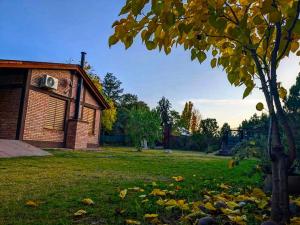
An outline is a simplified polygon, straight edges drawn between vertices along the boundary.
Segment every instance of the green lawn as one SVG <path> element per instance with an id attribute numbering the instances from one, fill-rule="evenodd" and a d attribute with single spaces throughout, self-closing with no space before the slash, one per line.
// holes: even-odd
<path id="1" fill-rule="evenodd" d="M 0 225 L 7 225 L 11 224 L 16 225 L 35 224 L 33 225 L 60 224 L 124 224 L 124 218 L 135 218 L 141 220 L 145 213 L 157 213 L 159 209 L 155 206 L 143 206 L 136 194 L 129 191 L 127 197 L 122 201 L 119 196 L 119 191 L 128 188 L 137 186 L 145 189 L 145 193 L 154 189 L 151 185 L 154 180 L 160 188 L 167 188 L 173 181 L 172 176 L 182 176 L 186 179 L 180 185 L 181 189 L 177 193 L 177 197 L 193 201 L 201 198 L 201 194 L 205 189 L 214 190 L 218 189 L 221 183 L 232 185 L 236 189 L 251 186 L 257 186 L 261 183 L 259 175 L 249 177 L 249 172 L 254 166 L 256 162 L 252 160 L 245 161 L 233 169 L 228 168 L 228 158 L 215 157 L 195 152 L 174 151 L 171 155 L 159 150 L 150 150 L 142 152 L 137 152 L 129 148 L 115 148 L 106 147 L 100 152 L 62 151 L 52 150 L 53 156 L 47 157 L 38 157 L 7 159 L 0 159 Z M 81 218 L 74 218 L 73 213 L 80 209 L 87 210 L 87 215 Z M 86 206 L 81 203 L 82 198 L 91 198 L 95 201 L 95 206 Z M 25 205 L 26 200 L 33 200 L 39 203 L 38 207 L 34 208 Z M 117 215 L 118 209 L 127 209 L 122 215 Z"/>

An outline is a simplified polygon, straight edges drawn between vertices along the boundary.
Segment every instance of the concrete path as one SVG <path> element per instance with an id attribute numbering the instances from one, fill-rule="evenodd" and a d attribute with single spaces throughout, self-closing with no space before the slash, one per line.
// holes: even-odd
<path id="1" fill-rule="evenodd" d="M 0 139 L 0 158 L 22 157 L 25 156 L 47 156 L 52 155 L 46 151 L 40 149 L 24 142 L 17 140 L 10 140 Z"/>

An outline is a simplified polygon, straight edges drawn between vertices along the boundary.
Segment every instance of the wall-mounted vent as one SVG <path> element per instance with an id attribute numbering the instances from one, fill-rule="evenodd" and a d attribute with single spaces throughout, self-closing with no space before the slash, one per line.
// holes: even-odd
<path id="1" fill-rule="evenodd" d="M 55 78 L 48 75 L 44 75 L 42 79 L 41 78 L 40 87 L 44 88 L 57 90 L 58 86 L 58 79 Z"/>

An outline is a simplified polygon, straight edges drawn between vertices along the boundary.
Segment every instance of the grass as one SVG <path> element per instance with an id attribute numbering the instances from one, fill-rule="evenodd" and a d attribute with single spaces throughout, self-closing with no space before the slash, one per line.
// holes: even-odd
<path id="1" fill-rule="evenodd" d="M 240 188 L 259 185 L 261 181 L 258 174 L 252 177 L 248 175 L 255 164 L 255 160 L 243 161 L 240 166 L 233 169 L 227 168 L 228 158 L 215 157 L 195 152 L 174 151 L 171 155 L 159 150 L 150 150 L 142 152 L 137 152 L 130 148 L 105 147 L 102 152 L 67 151 L 51 150 L 54 156 L 46 157 L 36 157 L 5 159 L 0 159 L 0 225 L 21 225 L 32 224 L 37 225 L 58 224 L 124 224 L 124 217 L 140 217 L 146 213 L 155 213 L 155 206 L 141 207 L 139 202 L 129 193 L 125 201 L 121 201 L 118 195 L 120 190 L 136 186 L 142 187 L 151 191 L 151 187 L 143 184 L 150 184 L 154 181 L 162 185 L 172 183 L 171 177 L 181 175 L 186 179 L 180 184 L 182 189 L 177 194 L 186 199 L 197 199 L 203 189 L 216 189 L 221 182 Z M 75 219 L 73 215 L 78 209 L 84 209 L 89 213 L 84 218 Z M 85 206 L 80 202 L 84 198 L 91 198 L 97 203 L 93 206 Z M 33 200 L 39 202 L 39 207 L 31 208 L 25 205 L 26 200 Z M 128 209 L 123 217 L 116 215 L 115 211 L 120 208 Z"/>

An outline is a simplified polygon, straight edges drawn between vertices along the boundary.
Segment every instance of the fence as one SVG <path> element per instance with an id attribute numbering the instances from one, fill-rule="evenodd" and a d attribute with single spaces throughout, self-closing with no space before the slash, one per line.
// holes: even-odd
<path id="1" fill-rule="evenodd" d="M 126 146 L 130 145 L 130 138 L 128 136 L 124 135 L 101 135 L 100 142 L 101 140 L 101 144 L 116 145 L 126 145 Z"/>

